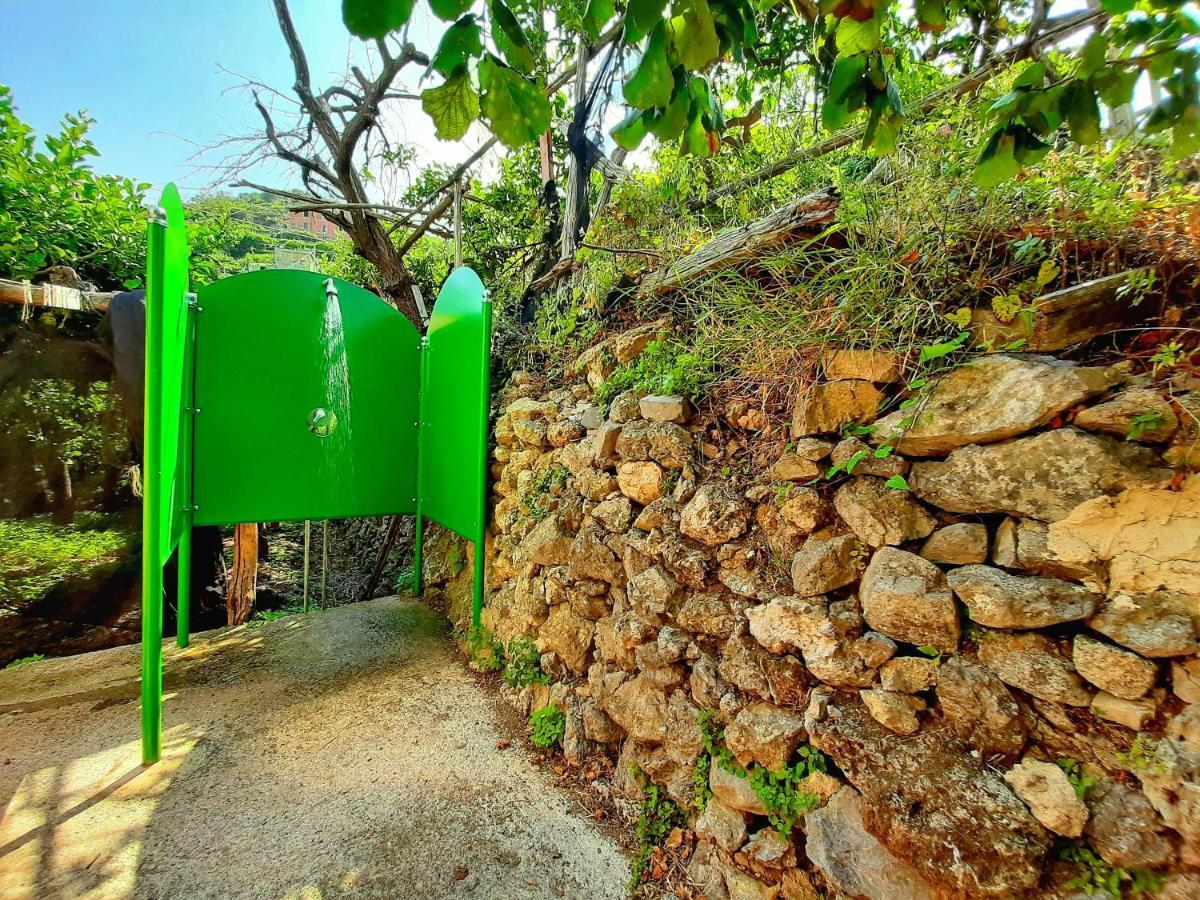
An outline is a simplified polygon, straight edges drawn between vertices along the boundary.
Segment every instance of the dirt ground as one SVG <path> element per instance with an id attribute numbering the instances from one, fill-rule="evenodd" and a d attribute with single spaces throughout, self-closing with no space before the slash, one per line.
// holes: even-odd
<path id="1" fill-rule="evenodd" d="M 147 770 L 138 765 L 138 647 L 125 647 L 0 671 L 0 898 L 226 897 L 257 898 L 623 898 L 629 864 L 617 845 L 582 816 L 565 792 L 550 785 L 516 742 L 503 751 L 493 702 L 453 656 L 438 615 L 420 604 L 392 598 L 196 637 L 188 651 L 166 650 L 165 759 Z"/>

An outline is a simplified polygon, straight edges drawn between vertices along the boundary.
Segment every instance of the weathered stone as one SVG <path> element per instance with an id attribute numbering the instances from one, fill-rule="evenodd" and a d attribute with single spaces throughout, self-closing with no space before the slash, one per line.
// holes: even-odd
<path id="1" fill-rule="evenodd" d="M 1143 794 L 1118 782 L 1102 777 L 1088 790 L 1086 800 L 1090 813 L 1084 832 L 1089 843 L 1110 866 L 1127 868 L 1156 867 L 1168 863 L 1174 855 L 1173 847 L 1164 835 L 1161 819 Z"/>
<path id="2" fill-rule="evenodd" d="M 586 429 L 579 422 L 571 420 L 560 420 L 549 424 L 546 435 L 548 441 L 553 447 L 560 448 L 568 444 L 581 439 L 586 435 Z"/>
<path id="3" fill-rule="evenodd" d="M 722 864 L 719 867 L 723 876 L 730 900 L 777 900 L 779 890 L 778 886 L 766 884 L 743 872 L 731 866 Z"/>
<path id="4" fill-rule="evenodd" d="M 611 584 L 621 584 L 624 580 L 624 570 L 620 560 L 604 541 L 606 534 L 599 524 L 593 521 L 585 524 L 577 534 L 571 546 L 568 561 L 576 577 L 581 578 L 598 579 Z"/>
<path id="5" fill-rule="evenodd" d="M 892 383 L 900 380 L 899 359 L 895 353 L 876 350 L 850 349 L 826 350 L 822 355 L 821 360 L 825 378 L 830 381 L 848 379 L 869 381 L 877 383 Z"/>
<path id="6" fill-rule="evenodd" d="M 823 468 L 817 463 L 792 452 L 786 452 L 778 458 L 766 472 L 766 478 L 775 481 L 801 481 L 806 482 L 822 476 Z"/>
<path id="7" fill-rule="evenodd" d="M 664 565 L 682 584 L 695 590 L 705 589 L 711 566 L 711 559 L 706 553 L 685 542 L 679 534 L 664 527 L 661 531 L 652 533 L 652 539 L 657 538 L 658 548 Z"/>
<path id="8" fill-rule="evenodd" d="M 806 855 L 836 889 L 846 896 L 871 900 L 932 900 L 936 896 L 930 885 L 911 867 L 893 854 L 863 825 L 863 799 L 855 790 L 843 789 L 821 809 L 807 813 L 805 817 Z"/>
<path id="9" fill-rule="evenodd" d="M 839 431 L 843 425 L 853 422 L 866 423 L 874 420 L 878 408 L 883 399 L 882 393 L 869 382 L 848 380 L 813 385 L 799 397 L 793 410 L 791 436 L 795 438 Z"/>
<path id="10" fill-rule="evenodd" d="M 684 535 L 709 546 L 715 546 L 737 538 L 745 531 L 751 515 L 750 507 L 724 483 L 709 483 L 701 486 L 682 510 L 680 521 L 680 530 Z"/>
<path id="11" fill-rule="evenodd" d="M 803 717 L 797 714 L 765 702 L 755 702 L 743 709 L 725 731 L 726 744 L 744 767 L 756 762 L 770 771 L 778 771 L 789 764 L 792 755 L 805 736 Z"/>
<path id="12" fill-rule="evenodd" d="M 630 580 L 628 586 L 628 597 L 635 610 L 641 615 L 649 619 L 669 614 L 677 605 L 682 595 L 680 585 L 661 565 L 652 565 Z"/>
<path id="13" fill-rule="evenodd" d="M 619 394 L 611 401 L 609 409 L 609 418 L 613 423 L 624 424 L 634 421 L 640 415 L 640 393 L 635 390 L 628 390 Z"/>
<path id="14" fill-rule="evenodd" d="M 822 896 L 818 892 L 809 873 L 803 869 L 787 869 L 783 874 L 780 884 L 780 900 L 822 900 Z"/>
<path id="15" fill-rule="evenodd" d="M 748 779 L 731 773 L 719 764 L 713 764 L 710 769 L 709 776 L 710 789 L 715 796 L 732 809 L 757 815 L 766 815 L 768 810 L 755 792 Z"/>
<path id="16" fill-rule="evenodd" d="M 539 631 L 538 649 L 555 653 L 570 670 L 578 674 L 585 672 L 590 661 L 590 653 L 595 624 L 591 621 L 575 613 L 569 604 L 559 604 L 551 609 L 548 618 Z"/>
<path id="17" fill-rule="evenodd" d="M 604 703 L 604 710 L 631 738 L 650 744 L 661 744 L 667 736 L 667 698 L 663 691 L 656 688 L 651 681 L 639 675 L 622 683 Z"/>
<path id="18" fill-rule="evenodd" d="M 702 653 L 693 665 L 688 686 L 694 701 L 703 708 L 718 708 L 722 696 L 726 693 L 728 686 L 719 672 L 717 660 L 710 654 Z"/>
<path id="19" fill-rule="evenodd" d="M 547 566 L 566 564 L 568 561 L 573 537 L 564 530 L 562 519 L 556 515 L 552 515 L 537 524 L 522 540 L 517 550 L 516 556 L 519 561 Z"/>
<path id="20" fill-rule="evenodd" d="M 875 669 L 883 665 L 895 655 L 897 648 L 895 643 L 892 639 L 873 631 L 869 631 L 853 641 L 851 645 L 851 651 L 860 658 L 868 669 Z"/>
<path id="21" fill-rule="evenodd" d="M 943 455 L 970 444 L 983 445 L 1015 437 L 1046 423 L 1061 412 L 1112 387 L 1122 377 L 1115 368 L 1086 368 L 1048 357 L 1024 357 L 996 354 L 976 358 L 937 380 L 914 422 L 907 410 L 898 410 L 879 421 L 874 437 L 883 442 L 895 437 L 897 450 L 905 455 L 922 456 Z"/>
<path id="22" fill-rule="evenodd" d="M 886 836 L 888 848 L 928 880 L 971 897 L 1006 897 L 1030 894 L 1041 879 L 1041 862 L 1050 845 L 1047 835 L 995 773 L 979 761 L 959 751 L 937 728 L 909 736 L 895 735 L 874 721 L 860 701 L 839 696 L 826 698 L 824 713 L 807 717 L 811 743 L 830 757 L 862 795 L 861 813 L 866 831 Z M 843 789 L 825 806 L 826 810 L 852 796 Z M 911 896 L 903 892 L 889 896 Z"/>
<path id="23" fill-rule="evenodd" d="M 858 580 L 864 570 L 866 552 L 858 538 L 853 535 L 844 535 L 826 540 L 810 537 L 793 558 L 791 568 L 793 588 L 799 596 L 816 596 L 853 583 Z"/>
<path id="24" fill-rule="evenodd" d="M 639 513 L 633 524 L 638 529 L 644 531 L 651 531 L 657 528 L 661 528 L 664 524 L 678 522 L 678 505 L 673 499 L 666 497 L 661 497 L 652 502 Z"/>
<path id="25" fill-rule="evenodd" d="M 995 445 L 963 447 L 952 452 L 945 461 L 915 463 L 908 481 L 914 493 L 933 506 L 959 513 L 1007 513 L 1052 522 L 1066 517 L 1078 504 L 1102 495 L 1117 493 L 1129 487 L 1158 484 L 1170 477 L 1168 470 L 1154 469 L 1155 455 L 1149 449 L 1068 428 L 1063 428 Z"/>
<path id="26" fill-rule="evenodd" d="M 803 438 L 792 442 L 789 451 L 804 459 L 817 462 L 829 456 L 834 445 L 828 441 L 816 438 Z"/>
<path id="27" fill-rule="evenodd" d="M 626 423 L 616 443 L 616 453 L 624 461 L 644 461 L 651 460 L 669 469 L 682 469 L 691 459 L 692 435 L 679 426 L 669 422 L 638 420 Z"/>
<path id="28" fill-rule="evenodd" d="M 965 658 L 957 656 L 946 661 L 939 667 L 936 693 L 944 718 L 955 734 L 986 759 L 995 756 L 1011 757 L 1019 753 L 1025 745 L 1026 733 L 1020 717 L 1020 709 L 1005 684 L 986 668 Z"/>
<path id="29" fill-rule="evenodd" d="M 701 840 L 698 844 L 687 865 L 686 872 L 691 883 L 705 900 L 729 900 L 729 894 L 726 888 L 720 862 L 713 844 Z"/>
<path id="30" fill-rule="evenodd" d="M 935 531 L 929 536 L 921 547 L 920 554 L 923 558 L 935 563 L 957 565 L 966 565 L 983 563 L 987 560 L 988 550 L 988 535 L 986 526 L 979 523 L 968 523 L 964 522 L 946 526 Z"/>
<path id="31" fill-rule="evenodd" d="M 1047 545 L 1055 556 L 1077 566 L 1095 569 L 1107 568 L 1109 596 L 1118 593 L 1141 594 L 1159 590 L 1175 591 L 1183 594 L 1200 595 L 1200 475 L 1192 475 L 1184 483 L 1179 491 L 1133 487 L 1114 497 L 1099 497 L 1079 506 L 1066 517 L 1050 526 Z"/>
<path id="32" fill-rule="evenodd" d="M 595 621 L 607 615 L 611 610 L 611 600 L 607 594 L 608 585 L 602 582 L 585 581 L 580 585 L 568 590 L 568 600 L 572 610 L 582 617 Z M 604 590 L 603 594 L 591 592 L 590 585 L 600 585 Z M 581 589 L 584 585 L 589 586 L 588 590 Z"/>
<path id="33" fill-rule="evenodd" d="M 956 652 L 960 630 L 956 607 L 945 576 L 935 565 L 914 554 L 886 546 L 875 553 L 863 576 L 859 592 L 864 618 L 871 628 L 897 640 L 920 645 L 929 645 L 945 652 Z"/>
<path id="34" fill-rule="evenodd" d="M 1029 809 L 1037 820 L 1049 830 L 1067 837 L 1079 837 L 1082 833 L 1089 814 L 1087 808 L 1077 794 L 1062 768 L 1052 763 L 1027 758 L 1004 774 L 1004 780 Z"/>
<path id="35" fill-rule="evenodd" d="M 1098 562 L 1077 563 L 1059 559 L 1048 547 L 1048 542 L 1051 526 L 1036 519 L 1007 517 L 997 528 L 992 557 L 994 563 L 1007 569 L 1016 569 L 1039 575 L 1095 583 L 1102 581 L 1104 566 Z"/>
<path id="36" fill-rule="evenodd" d="M 505 411 L 506 415 L 513 421 L 530 421 L 539 419 L 549 421 L 553 421 L 559 417 L 559 406 L 550 400 L 540 400 L 530 397 L 522 397 L 509 404 Z"/>
<path id="37" fill-rule="evenodd" d="M 798 648 L 803 655 L 804 663 L 813 676 L 829 684 L 846 687 L 865 687 L 873 682 L 875 675 L 872 667 L 866 663 L 871 654 L 856 652 L 856 644 L 846 640 L 836 627 L 824 598 L 777 597 L 769 603 L 750 608 L 747 612 L 751 635 L 772 653 L 781 653 Z"/>
<path id="38" fill-rule="evenodd" d="M 880 669 L 881 683 L 884 690 L 903 693 L 917 693 L 929 689 L 937 683 L 939 667 L 933 659 L 922 657 L 898 657 L 885 662 Z"/>
<path id="39" fill-rule="evenodd" d="M 670 662 L 663 658 L 656 642 L 652 641 L 640 645 L 634 649 L 635 665 L 640 674 L 656 688 L 669 692 L 681 684 L 686 676 L 686 670 L 683 665 Z"/>
<path id="40" fill-rule="evenodd" d="M 1137 388 L 1125 391 L 1111 400 L 1096 405 L 1079 413 L 1073 421 L 1076 426 L 1087 430 L 1109 434 L 1120 438 L 1150 443 L 1166 442 L 1178 428 L 1179 421 L 1170 403 L 1153 389 Z"/>
<path id="41" fill-rule="evenodd" d="M 1105 691 L 1099 691 L 1093 699 L 1090 708 L 1093 714 L 1136 731 L 1142 731 L 1157 715 L 1157 706 L 1153 699 L 1147 698 L 1131 700 L 1118 697 Z"/>
<path id="42" fill-rule="evenodd" d="M 602 659 L 615 664 L 628 671 L 632 671 L 635 663 L 633 653 L 636 647 L 652 639 L 654 635 L 654 629 L 644 619 L 627 609 L 614 610 L 613 615 L 601 618 L 596 624 L 595 641 L 597 654 Z"/>
<path id="43" fill-rule="evenodd" d="M 1106 603 L 1087 623 L 1091 628 L 1143 656 L 1155 658 L 1192 655 L 1200 650 L 1195 639 L 1195 625 L 1192 618 L 1178 611 L 1170 597 L 1157 594 L 1133 596 L 1121 594 Z"/>
<path id="44" fill-rule="evenodd" d="M 582 409 L 579 414 L 579 420 L 581 425 L 588 431 L 593 431 L 600 428 L 604 421 L 603 415 L 599 406 L 593 403 L 588 403 Z"/>
<path id="45" fill-rule="evenodd" d="M 737 617 L 726 597 L 719 593 L 689 594 L 676 614 L 675 620 L 678 627 L 685 631 L 722 639 L 729 637 L 737 621 Z"/>
<path id="46" fill-rule="evenodd" d="M 744 597 L 756 597 L 763 584 L 764 568 L 767 562 L 767 557 L 763 547 L 752 539 L 744 541 L 733 542 L 720 546 L 717 551 L 718 570 L 717 578 L 734 593 Z"/>
<path id="47" fill-rule="evenodd" d="M 913 697 L 907 694 L 897 693 L 885 690 L 860 690 L 859 695 L 873 719 L 888 729 L 899 734 L 911 735 L 919 731 L 920 725 L 916 712 L 925 705 L 914 706 Z"/>
<path id="48" fill-rule="evenodd" d="M 696 823 L 696 833 L 699 838 L 709 841 L 728 853 L 734 853 L 744 844 L 747 838 L 746 817 L 744 813 L 725 804 L 720 798 L 713 796 L 709 800 Z"/>
<path id="49" fill-rule="evenodd" d="M 617 443 L 622 433 L 624 426 L 614 422 L 605 422 L 598 430 L 592 443 L 593 447 L 593 459 L 596 464 L 603 467 L 610 467 L 615 460 Z"/>
<path id="50" fill-rule="evenodd" d="M 617 481 L 620 491 L 629 498 L 640 504 L 648 504 L 658 499 L 662 494 L 664 478 L 663 470 L 654 462 L 623 462 L 618 467 Z"/>
<path id="51" fill-rule="evenodd" d="M 1097 603 L 1101 598 L 1082 587 L 1063 580 L 1035 577 L 1018 577 L 987 565 L 967 565 L 950 571 L 947 576 L 950 587 L 967 607 L 969 617 L 975 622 L 989 627 L 1022 629 L 1046 627 L 1087 618 L 1095 612 Z"/>
<path id="52" fill-rule="evenodd" d="M 776 828 L 768 826 L 757 831 L 734 858 L 737 864 L 768 884 L 775 884 L 781 879 L 783 869 L 795 868 L 796 863 L 796 849 L 792 842 L 780 836 Z"/>
<path id="53" fill-rule="evenodd" d="M 512 427 L 514 436 L 522 444 L 533 449 L 541 449 L 549 446 L 548 435 L 548 422 L 536 419 L 529 420 L 512 420 Z"/>
<path id="54" fill-rule="evenodd" d="M 690 418 L 691 410 L 687 399 L 678 395 L 649 395 L 641 399 L 639 407 L 641 416 L 647 420 L 669 422 L 682 425 Z"/>
<path id="55" fill-rule="evenodd" d="M 688 652 L 690 642 L 686 634 L 670 626 L 664 626 L 659 632 L 656 642 L 662 660 L 668 664 L 683 660 Z"/>
<path id="56" fill-rule="evenodd" d="M 1154 663 L 1135 654 L 1082 634 L 1074 637 L 1072 660 L 1077 671 L 1091 684 L 1118 697 L 1135 700 L 1145 695 L 1155 683 L 1157 668 Z"/>
<path id="57" fill-rule="evenodd" d="M 624 533 L 628 530 L 633 520 L 633 509 L 630 500 L 623 496 L 609 498 L 600 503 L 591 510 L 592 517 L 603 525 L 609 532 L 618 533 Z"/>
<path id="58" fill-rule="evenodd" d="M 1166 825 L 1178 832 L 1181 838 L 1181 860 L 1188 866 L 1200 866 L 1200 705 L 1189 704 L 1168 722 L 1165 735 L 1156 744 L 1150 759 L 1133 771 L 1142 785 L 1143 793 L 1162 817 Z"/>
<path id="59" fill-rule="evenodd" d="M 699 726 L 700 710 L 689 700 L 687 692 L 682 690 L 674 690 L 669 697 L 667 707 L 667 734 L 664 743 L 664 750 L 669 759 L 681 765 L 692 767 L 704 746 L 703 735 Z"/>
<path id="60" fill-rule="evenodd" d="M 755 641 L 745 636 L 734 636 L 726 643 L 721 658 L 719 671 L 722 678 L 748 694 L 778 704 L 798 706 L 804 703 L 807 695 L 808 676 L 804 665 L 794 656 L 769 653 Z"/>
<path id="61" fill-rule="evenodd" d="M 1187 703 L 1200 703 L 1200 657 L 1193 657 L 1183 660 L 1173 660 L 1171 664 L 1171 671 L 1172 689 L 1176 696 Z"/>
<path id="62" fill-rule="evenodd" d="M 855 437 L 847 437 L 837 444 L 833 450 L 831 459 L 834 464 L 842 467 L 846 473 L 858 476 L 877 476 L 885 479 L 898 475 L 905 475 L 910 469 L 910 462 L 893 453 L 881 457 L 867 444 Z"/>
<path id="63" fill-rule="evenodd" d="M 1008 633 L 986 630 L 979 642 L 979 652 L 981 661 L 1004 682 L 1046 701 L 1072 706 L 1088 706 L 1093 696 L 1069 661 L 1059 654 L 1053 643 L 1041 634 L 1029 632 Z"/>
<path id="64" fill-rule="evenodd" d="M 624 732 L 600 707 L 594 700 L 586 700 L 581 706 L 580 712 L 584 733 L 587 739 L 602 744 L 611 744 L 616 743 L 624 737 Z"/>
<path id="65" fill-rule="evenodd" d="M 834 497 L 835 509 L 855 534 L 872 547 L 901 544 L 906 541 L 927 536 L 936 526 L 936 519 L 906 491 L 889 488 L 883 480 L 870 477 L 860 477 L 852 479 L 837 490 Z"/>

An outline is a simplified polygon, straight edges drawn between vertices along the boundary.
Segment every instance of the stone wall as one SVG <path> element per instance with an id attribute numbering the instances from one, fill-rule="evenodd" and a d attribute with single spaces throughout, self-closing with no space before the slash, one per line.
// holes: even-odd
<path id="1" fill-rule="evenodd" d="M 734 427 L 763 417 L 698 420 L 681 398 L 621 394 L 604 416 L 591 401 L 595 378 L 551 389 L 529 373 L 517 373 L 503 393 L 495 429 L 494 500 L 486 625 L 501 642 L 531 637 L 554 684 L 520 691 L 526 709 L 554 701 L 568 717 L 563 751 L 574 762 L 597 744 L 617 760 L 616 785 L 636 796 L 632 767 L 665 789 L 699 837 L 689 867 L 697 895 L 711 898 L 1083 896 L 1081 859 L 1157 884 L 1162 896 L 1200 897 L 1200 477 L 1169 468 L 1192 455 L 1198 386 L 1180 380 L 1166 390 L 1123 367 L 1087 367 L 1045 357 L 987 355 L 952 370 L 915 403 L 842 440 L 845 425 L 870 422 L 885 399 L 900 392 L 897 361 L 883 353 L 833 353 L 824 363 L 827 380 L 811 387 L 797 403 L 788 442 Z M 754 775 L 786 767 L 797 773 L 800 817 L 786 839 L 772 826 Z M 795 765 L 819 750 L 827 771 Z"/>

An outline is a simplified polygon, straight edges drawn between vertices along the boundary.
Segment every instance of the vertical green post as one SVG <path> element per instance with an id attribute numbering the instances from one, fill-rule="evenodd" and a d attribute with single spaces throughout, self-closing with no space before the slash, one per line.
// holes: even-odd
<path id="1" fill-rule="evenodd" d="M 160 210 L 150 222 L 146 306 L 145 403 L 145 433 L 143 451 L 142 641 L 141 680 L 142 758 L 143 766 L 159 761 L 161 753 L 162 729 L 162 562 L 159 555 L 161 543 L 162 442 L 161 421 L 163 388 L 160 367 L 162 359 L 163 266 L 166 228 L 165 215 Z"/>
<path id="2" fill-rule="evenodd" d="M 420 357 L 418 387 L 417 454 L 416 506 L 414 536 L 414 551 L 412 589 L 414 596 L 421 596 L 423 588 L 423 541 L 424 531 L 422 473 L 425 457 L 424 442 L 427 392 L 426 385 L 428 374 L 428 336 L 422 336 L 420 346 Z"/>
<path id="3" fill-rule="evenodd" d="M 480 628 L 484 603 L 486 566 L 485 562 L 487 518 L 487 482 L 488 470 L 487 435 L 490 416 L 490 362 L 492 319 L 492 308 L 490 292 L 485 290 L 483 294 L 483 329 L 481 350 L 483 357 L 479 398 L 478 420 L 483 433 L 481 445 L 482 452 L 478 471 L 479 497 L 479 527 L 475 542 L 475 548 L 472 623 L 475 630 Z"/>
<path id="4" fill-rule="evenodd" d="M 177 628 L 176 643 L 181 648 L 187 648 L 190 638 L 190 602 L 192 531 L 194 497 L 193 486 L 193 461 L 195 401 L 194 352 L 196 306 L 194 296 L 189 294 L 186 314 L 182 393 L 182 412 L 180 422 L 180 450 L 178 474 L 183 486 L 183 507 L 180 513 L 182 521 L 177 552 Z"/>

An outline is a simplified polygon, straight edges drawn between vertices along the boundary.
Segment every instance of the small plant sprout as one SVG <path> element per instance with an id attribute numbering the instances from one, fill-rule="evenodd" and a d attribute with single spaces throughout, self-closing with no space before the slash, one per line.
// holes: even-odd
<path id="1" fill-rule="evenodd" d="M 1080 799 L 1084 799 L 1089 788 L 1095 783 L 1094 779 L 1084 774 L 1081 763 L 1077 759 L 1064 758 L 1056 760 L 1056 764 L 1066 775 L 1075 792 Z"/>
<path id="2" fill-rule="evenodd" d="M 1183 348 L 1178 342 L 1172 341 L 1159 346 L 1157 350 L 1150 358 L 1153 368 L 1153 372 L 1156 376 L 1159 370 L 1173 368 L 1179 364 Z"/>
<path id="3" fill-rule="evenodd" d="M 1163 425 L 1163 414 L 1158 410 L 1135 414 L 1131 417 L 1129 426 L 1126 436 L 1127 441 L 1137 441 L 1148 432 L 1152 432 Z"/>
<path id="4" fill-rule="evenodd" d="M 530 741 L 539 748 L 549 748 L 560 744 L 565 732 L 565 717 L 553 704 L 549 704 L 533 712 L 529 721 L 531 730 Z"/>
<path id="5" fill-rule="evenodd" d="M 508 641 L 504 652 L 505 662 L 502 674 L 502 678 L 509 687 L 518 688 L 534 684 L 549 684 L 550 676 L 541 670 L 540 655 L 531 635 L 523 635 Z"/>

